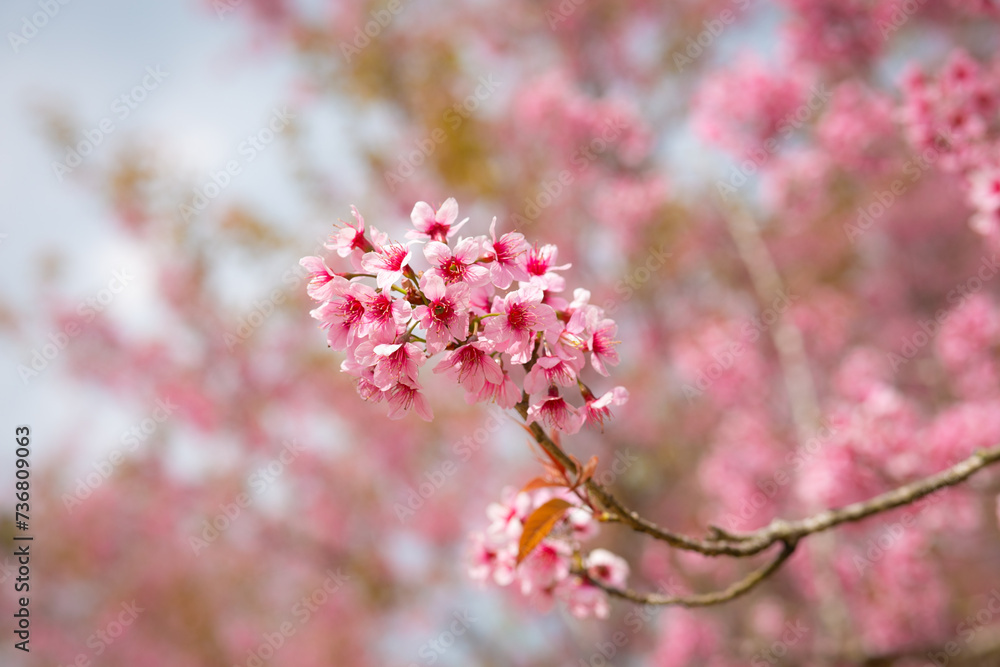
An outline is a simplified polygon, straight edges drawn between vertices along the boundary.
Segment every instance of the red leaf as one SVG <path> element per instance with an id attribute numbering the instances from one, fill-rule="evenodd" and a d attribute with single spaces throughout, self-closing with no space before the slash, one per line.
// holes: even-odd
<path id="1" fill-rule="evenodd" d="M 567 486 L 564 482 L 552 479 L 548 477 L 536 477 L 528 482 L 521 490 L 521 492 L 526 492 L 545 487 L 563 487 Z"/>
<path id="2" fill-rule="evenodd" d="M 597 456 L 592 456 L 585 466 L 583 467 L 576 485 L 580 485 L 585 483 L 591 479 L 596 470 L 598 462 Z"/>
<path id="3" fill-rule="evenodd" d="M 526 519 L 520 540 L 517 561 L 517 566 L 543 541 L 562 518 L 566 511 L 574 505 L 558 497 L 547 502 L 538 508 Z"/>

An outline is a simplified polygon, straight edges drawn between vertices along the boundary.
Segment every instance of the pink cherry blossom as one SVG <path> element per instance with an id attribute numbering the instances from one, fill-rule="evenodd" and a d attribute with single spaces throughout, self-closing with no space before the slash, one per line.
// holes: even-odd
<path id="1" fill-rule="evenodd" d="M 375 344 L 371 341 L 365 341 L 357 346 L 355 350 L 355 357 L 361 364 L 374 367 L 372 382 L 383 391 L 387 391 L 397 383 L 401 383 L 414 387 L 418 386 L 418 369 L 427 359 L 414 343 Z"/>
<path id="2" fill-rule="evenodd" d="M 516 232 L 508 232 L 497 239 L 495 231 L 496 223 L 495 217 L 490 226 L 490 239 L 483 246 L 488 257 L 492 257 L 493 261 L 489 267 L 490 279 L 495 286 L 501 289 L 507 289 L 514 280 L 527 281 L 530 277 L 526 269 L 526 254 L 528 246 L 523 235 Z"/>
<path id="3" fill-rule="evenodd" d="M 606 377 L 610 374 L 607 369 L 608 365 L 616 366 L 619 362 L 619 356 L 615 346 L 620 342 L 614 339 L 617 332 L 617 325 L 613 320 L 605 319 L 593 324 L 593 335 L 591 339 L 591 360 L 593 368 L 602 375 Z"/>
<path id="4" fill-rule="evenodd" d="M 426 396 L 422 393 L 419 385 L 415 386 L 399 382 L 385 392 L 390 406 L 388 417 L 392 419 L 402 418 L 410 409 L 414 409 L 419 416 L 426 421 L 432 421 L 433 413 Z"/>
<path id="5" fill-rule="evenodd" d="M 473 533 L 470 546 L 471 556 L 469 568 L 469 576 L 474 580 L 483 582 L 490 580 L 501 586 L 507 586 L 515 580 L 515 572 L 517 552 L 513 542 L 494 542 L 482 533 Z"/>
<path id="6" fill-rule="evenodd" d="M 447 244 L 435 241 L 431 241 L 424 246 L 424 254 L 433 267 L 427 273 L 438 275 L 448 286 L 460 281 L 467 283 L 471 287 L 482 286 L 489 282 L 490 270 L 485 266 L 478 263 L 481 253 L 481 240 L 473 238 L 467 238 L 459 241 L 453 251 Z"/>
<path id="7" fill-rule="evenodd" d="M 568 577 L 570 570 L 570 558 L 572 554 L 567 544 L 561 541 L 546 539 L 522 562 L 518 569 L 518 576 L 522 594 L 529 595 L 538 591 L 545 591 L 552 588 L 557 582 Z"/>
<path id="8" fill-rule="evenodd" d="M 525 266 L 526 270 L 530 277 L 530 283 L 546 291 L 559 292 L 565 288 L 565 279 L 554 272 L 569 269 L 572 264 L 556 265 L 558 248 L 550 243 L 540 247 L 536 245 L 528 248 Z"/>
<path id="9" fill-rule="evenodd" d="M 337 298 L 326 301 L 309 313 L 315 318 L 319 320 L 324 328 L 328 329 L 328 343 L 334 350 L 343 350 L 349 347 L 361 332 L 367 305 L 375 299 L 376 293 L 369 287 L 360 283 L 352 282 L 344 290 L 341 283 L 332 281 L 328 283 L 341 293 L 332 295 Z"/>
<path id="10" fill-rule="evenodd" d="M 588 554 L 585 565 L 588 575 L 596 581 L 617 588 L 624 588 L 629 574 L 629 567 L 626 561 L 620 557 L 604 549 L 595 549 Z"/>
<path id="11" fill-rule="evenodd" d="M 535 333 L 551 328 L 557 322 L 554 310 L 549 306 L 542 303 L 543 293 L 539 286 L 529 285 L 509 293 L 502 299 L 495 297 L 492 310 L 500 315 L 486 320 L 482 336 L 499 350 L 510 354 L 513 363 L 520 364 L 527 362 L 531 355 Z"/>
<path id="12" fill-rule="evenodd" d="M 470 403 L 487 402 L 493 401 L 499 406 L 506 409 L 513 408 L 522 398 L 521 389 L 517 386 L 506 372 L 502 372 L 502 381 L 494 382 L 487 378 L 479 389 L 474 391 L 468 391 L 466 395 L 466 401 Z"/>
<path id="13" fill-rule="evenodd" d="M 624 387 L 618 386 L 599 397 L 595 397 L 587 390 L 583 391 L 585 403 L 582 409 L 585 417 L 585 422 L 588 426 L 603 427 L 605 421 L 612 417 L 610 407 L 622 405 L 627 402 L 629 395 L 628 391 Z"/>
<path id="14" fill-rule="evenodd" d="M 301 259 L 299 263 L 310 272 L 307 287 L 307 295 L 318 301 L 325 301 L 332 298 L 346 288 L 347 279 L 333 272 L 320 257 L 309 256 Z"/>
<path id="15" fill-rule="evenodd" d="M 558 389 L 554 386 L 549 388 L 548 393 L 538 397 L 532 397 L 528 412 L 527 423 L 539 422 L 549 427 L 571 434 L 578 432 L 583 424 L 584 414 L 579 411 L 567 402 L 560 394 Z"/>
<path id="16" fill-rule="evenodd" d="M 409 303 L 401 299 L 393 299 L 390 291 L 384 291 L 376 293 L 372 291 L 364 303 L 365 311 L 361 321 L 359 329 L 363 335 L 372 337 L 374 341 L 381 343 L 391 343 L 395 342 L 396 337 L 409 319 L 411 312 L 411 307 Z"/>
<path id="17" fill-rule="evenodd" d="M 381 290 L 386 290 L 403 276 L 404 271 L 411 260 L 412 254 L 408 246 L 398 243 L 389 243 L 383 244 L 379 243 L 374 251 L 366 253 L 362 258 L 361 263 L 364 270 L 375 273 L 377 286 Z"/>
<path id="18" fill-rule="evenodd" d="M 560 597 L 565 600 L 569 612 L 576 618 L 585 618 L 592 617 L 600 619 L 606 619 L 610 613 L 607 594 L 599 588 L 582 580 L 578 577 L 574 577 L 559 588 Z"/>
<path id="19" fill-rule="evenodd" d="M 422 201 L 416 204 L 411 213 L 411 220 L 416 230 L 407 231 L 407 238 L 421 240 L 425 239 L 433 241 L 444 242 L 460 230 L 468 220 L 468 217 L 456 225 L 455 221 L 458 216 L 458 204 L 454 198 L 448 198 L 436 212 L 426 203 Z"/>
<path id="20" fill-rule="evenodd" d="M 545 391 L 549 385 L 556 384 L 566 387 L 576 384 L 577 375 L 583 364 L 553 356 L 545 356 L 539 358 L 526 376 L 523 385 L 526 392 L 533 394 Z"/>
<path id="21" fill-rule="evenodd" d="M 359 261 L 361 256 L 372 249 L 370 242 L 365 238 L 365 221 L 355 206 L 351 206 L 352 214 L 356 221 L 355 223 L 345 222 L 336 235 L 331 237 L 333 243 L 326 244 L 327 249 L 335 250 L 342 259 L 351 256 L 353 260 Z"/>
<path id="22" fill-rule="evenodd" d="M 452 340 L 462 340 L 468 336 L 470 315 L 469 311 L 470 291 L 467 283 L 457 282 L 446 286 L 438 275 L 427 272 L 419 285 L 430 304 L 417 306 L 413 311 L 413 316 L 427 332 L 427 349 L 432 354 L 439 352 Z"/>
<path id="23" fill-rule="evenodd" d="M 483 349 L 487 344 L 480 342 L 473 342 L 459 347 L 454 350 L 448 351 L 434 369 L 434 373 L 445 373 L 461 384 L 468 392 L 478 393 L 487 381 L 497 385 L 503 381 L 504 375 L 500 364 Z"/>

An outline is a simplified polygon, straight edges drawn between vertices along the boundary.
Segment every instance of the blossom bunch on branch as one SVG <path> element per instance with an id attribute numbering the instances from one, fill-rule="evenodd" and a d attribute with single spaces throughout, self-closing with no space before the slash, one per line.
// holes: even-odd
<path id="1" fill-rule="evenodd" d="M 450 198 L 436 211 L 423 201 L 414 206 L 407 241 L 396 241 L 366 222 L 355 208 L 353 222 L 345 224 L 327 246 L 354 269 L 336 273 L 321 257 L 304 257 L 300 263 L 311 272 L 307 292 L 321 304 L 310 313 L 327 331 L 329 347 L 348 353 L 341 370 L 357 378 L 358 393 L 367 400 L 388 403 L 388 416 L 398 419 L 412 409 L 426 421 L 433 415 L 418 377 L 419 368 L 431 357 L 442 355 L 433 369 L 460 384 L 469 403 L 491 401 L 511 409 L 528 394 L 528 423 L 537 421 L 564 433 L 575 433 L 585 424 L 601 425 L 610 415 L 610 408 L 627 400 L 627 393 L 621 386 L 597 397 L 579 377 L 587 362 L 604 377 L 618 360 L 615 322 L 589 301 L 589 291 L 576 289 L 571 301 L 560 296 L 566 282 L 559 272 L 571 265 L 558 265 L 555 245 L 529 245 L 521 233 L 508 232 L 497 237 L 495 217 L 488 236 L 454 237 L 468 219 L 458 222 L 458 204 Z M 418 269 L 421 254 L 426 266 Z"/>
<path id="2" fill-rule="evenodd" d="M 507 409 L 518 408 L 528 425 L 538 423 L 558 433 L 575 434 L 584 424 L 601 426 L 629 396 L 622 386 L 596 396 L 579 376 L 588 362 L 599 375 L 609 376 L 608 366 L 618 365 L 616 323 L 589 301 L 589 291 L 576 289 L 571 301 L 561 296 L 566 286 L 555 245 L 529 245 L 521 233 L 508 232 L 497 237 L 495 217 L 489 235 L 453 238 L 468 219 L 458 222 L 458 205 L 450 198 L 437 210 L 419 201 L 410 213 L 413 226 L 402 243 L 366 223 L 356 208 L 353 222 L 344 224 L 326 247 L 351 264 L 352 272 L 335 272 L 318 256 L 300 260 L 310 273 L 307 293 L 321 304 L 310 313 L 327 331 L 329 346 L 347 353 L 340 369 L 356 378 L 358 392 L 365 400 L 388 402 L 390 418 L 400 418 L 411 409 L 428 421 L 433 414 L 417 374 L 428 358 L 441 355 L 433 370 L 460 384 L 469 403 L 492 401 Z M 535 479 L 521 492 L 509 491 L 505 503 L 490 505 L 488 530 L 474 535 L 472 577 L 505 585 L 519 581 L 521 592 L 546 605 L 561 597 L 576 616 L 608 616 L 607 592 L 597 585 L 622 587 L 629 571 L 625 561 L 602 548 L 583 555 L 579 543 L 597 534 L 596 508 L 581 485 L 590 480 L 597 462 L 595 457 L 575 477 L 551 454 L 546 477 Z M 420 253 L 427 265 L 417 269 Z"/>

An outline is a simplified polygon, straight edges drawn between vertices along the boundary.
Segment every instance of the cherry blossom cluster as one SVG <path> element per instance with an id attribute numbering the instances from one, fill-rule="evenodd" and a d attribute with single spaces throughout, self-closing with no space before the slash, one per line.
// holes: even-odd
<path id="1" fill-rule="evenodd" d="M 976 210 L 970 224 L 976 231 L 995 240 L 1000 236 L 1000 97 L 1000 61 L 981 65 L 962 49 L 955 49 L 938 77 L 932 77 L 916 69 L 911 69 L 904 81 L 905 100 L 903 110 L 903 117 L 909 139 L 920 150 L 933 152 L 943 170 L 963 175 L 969 204 Z"/>
<path id="2" fill-rule="evenodd" d="M 557 599 L 564 602 L 571 613 L 578 618 L 590 617 L 607 618 L 609 611 L 607 593 L 592 582 L 598 582 L 616 588 L 623 588 L 629 575 L 629 566 L 624 559 L 604 549 L 595 549 L 586 554 L 581 553 L 580 544 L 595 537 L 598 531 L 598 524 L 589 508 L 569 489 L 543 488 L 525 492 L 506 488 L 503 502 L 490 504 L 486 511 L 490 522 L 486 531 L 472 534 L 472 560 L 469 573 L 474 580 L 505 586 L 517 583 L 522 593 L 543 609 L 549 609 Z M 556 528 L 545 537 L 518 566 L 517 559 L 525 520 L 537 509 L 553 498 L 560 498 L 573 504 Z"/>
<path id="3" fill-rule="evenodd" d="M 607 377 L 608 367 L 618 364 L 616 323 L 589 301 L 589 291 L 576 289 L 571 302 L 560 296 L 566 285 L 560 273 L 571 265 L 558 265 L 555 245 L 530 246 L 521 233 L 508 232 L 497 237 L 495 217 L 488 236 L 454 238 L 469 218 L 459 221 L 457 201 L 450 198 L 436 211 L 424 201 L 414 206 L 406 242 L 395 241 L 366 222 L 354 207 L 354 222 L 345 223 L 326 246 L 352 265 L 353 272 L 334 272 L 321 257 L 304 257 L 300 263 L 311 272 L 306 293 L 321 304 L 310 313 L 327 331 L 329 347 L 348 353 L 340 368 L 357 379 L 357 390 L 365 400 L 388 402 L 390 418 L 399 418 L 412 409 L 427 421 L 433 416 L 417 372 L 431 356 L 443 354 L 433 369 L 462 385 L 468 403 L 492 401 L 505 408 L 513 408 L 528 393 L 527 423 L 537 422 L 566 433 L 576 433 L 584 424 L 602 425 L 612 406 L 623 404 L 629 395 L 621 386 L 596 397 L 579 377 L 588 359 L 595 372 Z M 575 389 L 580 396 L 579 406 L 571 403 L 563 393 Z M 416 269 L 421 254 L 428 267 Z"/>

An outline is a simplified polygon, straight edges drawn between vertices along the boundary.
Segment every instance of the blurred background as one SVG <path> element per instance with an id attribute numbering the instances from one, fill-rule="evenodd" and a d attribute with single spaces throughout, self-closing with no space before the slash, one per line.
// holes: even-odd
<path id="1" fill-rule="evenodd" d="M 515 590 L 480 586 L 468 578 L 468 534 L 487 525 L 486 507 L 540 472 L 516 419 L 465 402 L 457 387 L 424 372 L 436 420 L 387 420 L 384 407 L 363 402 L 310 315 L 300 257 L 315 254 L 355 204 L 370 224 L 401 237 L 415 202 L 457 198 L 469 235 L 517 229 L 533 242 L 558 244 L 569 287 L 583 286 L 618 322 L 622 362 L 609 379 L 632 394 L 603 432 L 585 431 L 563 443 L 579 458 L 598 456 L 620 498 L 662 524 L 696 535 L 712 522 L 737 531 L 859 500 L 944 468 L 1000 440 L 1000 289 L 990 270 L 1000 243 L 1000 73 L 996 57 L 998 8 L 988 0 L 749 0 L 663 3 L 592 0 L 349 3 L 339 0 L 216 0 L 140 4 L 117 1 L 10 0 L 1 6 L 0 97 L 0 348 L 4 357 L 1 533 L 31 535 L 30 655 L 14 649 L 15 547 L 0 554 L 4 665 L 592 665 L 996 665 L 1000 659 L 1000 571 L 995 474 L 985 473 L 929 502 L 809 540 L 778 575 L 742 600 L 704 610 L 646 609 L 615 601 L 609 620 L 578 620 L 563 608 L 539 609 Z M 629 558 L 636 588 L 700 592 L 723 587 L 757 564 L 693 557 L 608 525 L 596 542 Z M 15 425 L 31 426 L 30 529 L 14 526 Z"/>

